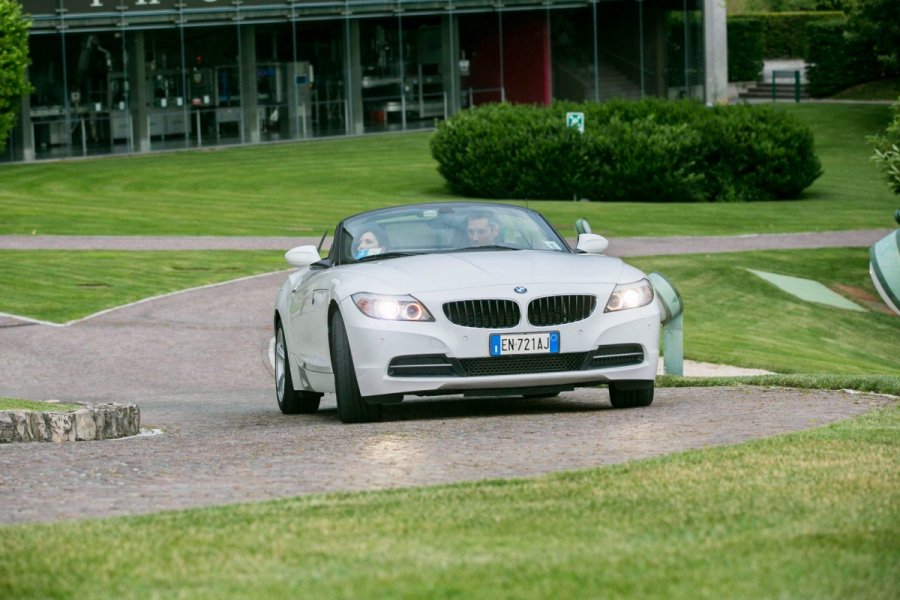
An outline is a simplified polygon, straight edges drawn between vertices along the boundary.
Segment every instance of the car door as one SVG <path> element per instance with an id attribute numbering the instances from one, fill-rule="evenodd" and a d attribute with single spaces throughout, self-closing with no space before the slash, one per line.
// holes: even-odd
<path id="1" fill-rule="evenodd" d="M 331 277 L 331 269 L 312 270 L 292 289 L 289 304 L 291 328 L 291 349 L 301 368 L 320 373 L 330 373 L 331 369 L 327 335 L 328 327 L 327 319 L 330 300 L 329 286 Z"/>

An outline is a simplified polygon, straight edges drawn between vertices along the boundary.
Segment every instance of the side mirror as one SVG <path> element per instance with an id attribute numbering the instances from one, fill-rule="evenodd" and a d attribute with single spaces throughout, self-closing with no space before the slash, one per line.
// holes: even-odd
<path id="1" fill-rule="evenodd" d="M 322 259 L 319 254 L 314 245 L 304 245 L 293 248 L 285 253 L 285 258 L 288 263 L 294 267 L 303 268 L 308 267 L 312 264 Z"/>
<path id="2" fill-rule="evenodd" d="M 602 254 L 607 248 L 609 244 L 608 240 L 602 236 L 590 233 L 582 233 L 578 235 L 576 249 L 589 254 Z"/>
<path id="3" fill-rule="evenodd" d="M 584 233 L 592 233 L 592 230 L 587 220 L 583 218 L 576 219 L 575 225 L 576 233 L 580 235 Z"/>

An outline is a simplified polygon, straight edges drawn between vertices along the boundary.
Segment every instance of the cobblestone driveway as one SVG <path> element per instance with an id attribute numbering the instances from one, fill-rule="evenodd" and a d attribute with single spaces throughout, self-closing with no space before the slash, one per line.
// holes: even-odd
<path id="1" fill-rule="evenodd" d="M 382 423 L 348 426 L 338 423 L 333 398 L 326 395 L 321 412 L 311 416 L 283 416 L 277 410 L 267 355 L 273 297 L 284 274 L 274 274 L 134 305 L 63 329 L 5 322 L 0 328 L 0 394 L 27 398 L 138 402 L 145 426 L 165 429 L 162 436 L 109 441 L 60 444 L 16 444 L 0 446 L 0 524 L 132 514 L 335 490 L 356 490 L 540 474 L 563 469 L 584 468 L 712 445 L 725 444 L 812 427 L 853 416 L 888 402 L 886 398 L 845 393 L 754 389 L 660 389 L 651 408 L 612 411 L 605 389 L 580 390 L 549 400 L 491 399 L 487 400 L 423 399 L 388 407 Z"/>

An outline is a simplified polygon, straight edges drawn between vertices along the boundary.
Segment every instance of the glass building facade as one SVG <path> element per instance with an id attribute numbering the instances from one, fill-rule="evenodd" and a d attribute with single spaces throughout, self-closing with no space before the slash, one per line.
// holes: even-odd
<path id="1" fill-rule="evenodd" d="M 598 0 L 594 1 L 468 0 L 416 1 L 332 0 L 26 0 L 21 3 L 32 20 L 29 78 L 34 91 L 22 101 L 19 125 L 12 132 L 0 160 L 17 161 L 265 142 L 426 128 L 464 108 L 490 102 L 548 104 L 556 99 L 579 101 L 650 97 L 711 99 L 704 69 L 711 55 L 703 0 Z"/>

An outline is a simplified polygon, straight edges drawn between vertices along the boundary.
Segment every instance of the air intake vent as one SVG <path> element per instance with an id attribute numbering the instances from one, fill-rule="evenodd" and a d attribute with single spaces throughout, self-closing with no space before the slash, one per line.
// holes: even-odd
<path id="1" fill-rule="evenodd" d="M 497 329 L 511 328 L 517 326 L 522 318 L 517 303 L 511 300 L 493 299 L 495 300 L 468 300 L 444 303 L 443 308 L 444 315 L 454 324 L 467 327 Z"/>
<path id="2" fill-rule="evenodd" d="M 535 326 L 552 326 L 575 322 L 585 319 L 591 315 L 596 307 L 597 301 L 595 296 L 589 295 L 563 295 L 539 298 L 532 300 L 528 307 L 528 321 Z"/>
<path id="3" fill-rule="evenodd" d="M 463 374 L 456 361 L 450 359 L 445 355 L 413 355 L 397 357 L 391 360 L 388 369 L 388 375 L 394 377 L 422 377 L 459 376 Z"/>
<path id="4" fill-rule="evenodd" d="M 556 354 L 504 356 L 487 358 L 468 358 L 459 359 L 460 364 L 468 376 L 487 376 L 578 371 L 582 369 L 588 353 L 563 353 Z"/>
<path id="5" fill-rule="evenodd" d="M 599 346 L 593 353 L 589 368 L 594 369 L 619 366 L 633 365 L 642 363 L 644 359 L 644 355 L 642 346 L 638 344 L 622 344 L 618 345 Z"/>

